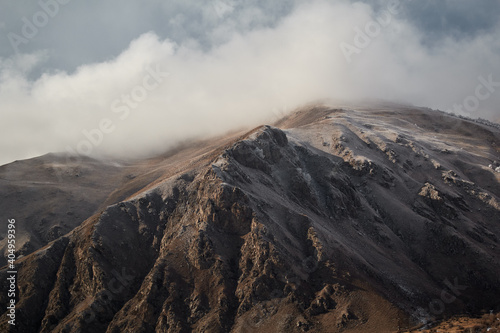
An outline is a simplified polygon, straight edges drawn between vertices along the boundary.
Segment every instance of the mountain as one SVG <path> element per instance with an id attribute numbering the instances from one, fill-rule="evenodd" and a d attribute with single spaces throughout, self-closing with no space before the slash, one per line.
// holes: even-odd
<path id="1" fill-rule="evenodd" d="M 271 125 L 206 141 L 186 143 L 160 157 L 139 161 L 101 161 L 84 158 L 49 155 L 0 167 L 3 207 L 16 222 L 24 256 L 16 261 L 17 279 L 16 332 L 393 332 L 409 330 L 452 315 L 473 315 L 485 310 L 500 311 L 500 174 L 494 170 L 500 159 L 500 131 L 494 123 L 478 122 L 423 108 L 380 103 L 337 108 L 321 105 L 300 109 Z M 0 273 L 1 290 L 8 289 L 8 270 L 5 266 Z M 5 312 L 0 321 L 2 331 L 13 329 Z M 0 294 L 0 306 L 5 310 L 9 301 L 6 293 Z"/>

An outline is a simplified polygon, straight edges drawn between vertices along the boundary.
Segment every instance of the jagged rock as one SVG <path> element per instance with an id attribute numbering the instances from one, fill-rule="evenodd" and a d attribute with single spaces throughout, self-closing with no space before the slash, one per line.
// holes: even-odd
<path id="1" fill-rule="evenodd" d="M 439 192 L 436 190 L 435 186 L 429 183 L 426 183 L 425 185 L 420 191 L 419 195 L 426 198 L 437 201 L 442 201 L 443 199 L 439 196 Z"/>
<path id="2" fill-rule="evenodd" d="M 40 216 L 40 232 L 49 237 L 46 248 L 34 241 L 24 257 L 17 261 L 19 298 L 17 303 L 19 332 L 335 332 L 352 329 L 374 331 L 395 331 L 399 328 L 407 329 L 428 317 L 412 315 L 417 307 L 429 311 L 429 300 L 440 299 L 443 290 L 460 292 L 455 301 L 447 303 L 442 315 L 450 315 L 466 311 L 475 312 L 497 306 L 500 298 L 499 205 L 500 186 L 493 173 L 483 169 L 497 153 L 496 148 L 476 150 L 460 143 L 460 132 L 447 136 L 425 126 L 439 116 L 435 126 L 448 121 L 464 121 L 477 132 L 475 138 L 486 148 L 493 138 L 500 138 L 499 130 L 487 125 L 460 120 L 422 109 L 401 110 L 379 109 L 344 110 L 321 107 L 297 112 L 279 121 L 277 127 L 265 126 L 213 142 L 197 143 L 121 171 L 117 188 L 96 198 L 103 202 L 101 211 L 93 204 L 78 226 L 51 223 L 48 215 Z M 82 165 L 74 183 L 98 177 Z M 5 267 L 0 273 L 0 285 L 5 291 L 7 271 Z M 8 329 L 5 312 L 0 319 L 0 330 Z M 6 308 L 7 296 L 4 292 L 0 296 L 0 307 Z M 81 215 L 58 209 L 58 213 L 75 218 Z M 420 125 L 418 135 L 412 135 L 416 123 Z M 94 193 L 95 187 L 80 190 Z"/>

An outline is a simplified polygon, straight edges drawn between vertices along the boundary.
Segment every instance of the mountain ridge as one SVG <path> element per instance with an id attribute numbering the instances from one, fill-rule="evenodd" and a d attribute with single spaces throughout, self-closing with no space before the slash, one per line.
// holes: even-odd
<path id="1" fill-rule="evenodd" d="M 447 315 L 498 307 L 500 265 L 497 235 L 499 231 L 499 175 L 488 167 L 498 156 L 499 130 L 431 111 L 407 107 L 357 107 L 348 110 L 324 106 L 296 112 L 273 124 L 180 151 L 169 157 L 146 163 L 131 173 L 142 179 L 129 192 L 120 190 L 103 210 L 48 245 L 19 260 L 19 321 L 22 331 L 58 332 L 95 331 L 118 332 L 186 331 L 232 332 L 272 331 L 355 332 L 367 329 L 397 331 Z M 443 303 L 443 311 L 435 311 L 430 305 L 436 299 Z M 450 295 L 448 304 L 441 300 L 443 290 Z M 131 188 L 120 173 L 123 189 Z M 5 315 L 0 325 L 7 329 Z"/>

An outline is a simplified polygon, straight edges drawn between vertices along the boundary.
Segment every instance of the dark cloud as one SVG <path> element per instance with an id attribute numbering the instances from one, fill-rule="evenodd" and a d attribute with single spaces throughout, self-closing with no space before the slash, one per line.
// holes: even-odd
<path id="1" fill-rule="evenodd" d="M 491 1 L 472 3 L 465 1 L 400 1 L 400 6 L 391 7 L 389 1 L 355 2 L 345 0 L 327 1 L 252 1 L 218 0 L 203 2 L 188 0 L 135 2 L 129 1 L 74 0 L 59 6 L 59 11 L 25 43 L 20 44 L 17 55 L 8 39 L 9 33 L 22 34 L 23 23 L 42 10 L 38 3 L 6 1 L 0 13 L 0 105 L 1 109 L 0 138 L 1 163 L 53 151 L 86 149 L 96 154 L 117 153 L 131 155 L 162 150 L 179 140 L 202 135 L 214 135 L 233 128 L 263 122 L 298 105 L 322 98 L 355 99 L 367 97 L 393 99 L 478 117 L 496 118 L 500 102 L 500 28 L 498 24 L 498 3 Z"/>
<path id="2" fill-rule="evenodd" d="M 21 3 L 7 0 L 0 14 L 0 22 L 4 23 L 0 30 L 0 57 L 10 57 L 18 51 L 22 53 L 32 53 L 41 50 L 49 50 L 50 58 L 37 73 L 57 69 L 72 71 L 82 64 L 105 61 L 120 54 L 132 40 L 149 31 L 153 31 L 162 38 L 167 38 L 177 43 L 196 42 L 205 50 L 229 40 L 232 34 L 245 32 L 264 27 L 273 27 L 292 11 L 296 1 L 286 0 L 277 2 L 259 1 L 214 0 L 201 2 L 194 0 L 150 1 L 146 2 L 111 0 L 107 1 L 91 0 L 73 0 L 63 5 L 54 0 L 42 0 L 38 2 Z M 51 10 L 57 4 L 56 16 L 50 17 L 48 23 L 39 29 L 38 33 L 26 43 L 16 44 L 14 48 L 8 37 L 10 32 L 23 37 L 22 28 L 26 25 L 24 18 L 33 23 L 33 16 L 44 10 L 40 3 L 46 3 Z"/>
<path id="3" fill-rule="evenodd" d="M 458 39 L 475 37 L 486 32 L 492 31 L 497 28 L 500 16 L 500 2 L 496 0 L 468 1 L 463 0 L 455 1 L 450 0 L 438 1 L 422 0 L 424 1 L 410 1 L 407 5 L 404 13 L 405 17 L 409 20 L 420 30 L 433 37 L 433 41 L 451 37 Z"/>
<path id="4" fill-rule="evenodd" d="M 39 3 L 58 3 L 58 12 L 27 44 L 20 44 L 17 48 L 23 53 L 31 53 L 41 50 L 49 50 L 50 58 L 36 73 L 57 69 L 71 71 L 82 64 L 105 61 L 121 53 L 133 39 L 149 31 L 153 31 L 162 38 L 166 38 L 180 44 L 190 40 L 198 43 L 205 51 L 227 41 L 234 32 L 242 33 L 266 27 L 270 28 L 274 27 L 297 7 L 309 2 L 296 0 L 272 1 L 213 0 L 204 2 L 193 0 L 152 1 L 144 2 L 111 0 L 107 1 L 91 0 L 85 1 L 73 0 L 63 5 L 54 0 L 42 0 L 38 2 L 19 2 L 3 0 L 0 16 L 0 37 L 0 57 L 6 58 L 14 55 L 14 50 L 8 38 L 9 32 L 22 36 L 23 18 L 33 21 L 33 16 L 44 8 Z M 401 16 L 424 34 L 423 43 L 430 47 L 434 46 L 445 38 L 461 39 L 474 37 L 495 30 L 500 20 L 500 2 L 496 0 L 469 1 L 465 0 L 401 0 Z M 385 9 L 391 0 L 366 1 L 376 12 Z"/>

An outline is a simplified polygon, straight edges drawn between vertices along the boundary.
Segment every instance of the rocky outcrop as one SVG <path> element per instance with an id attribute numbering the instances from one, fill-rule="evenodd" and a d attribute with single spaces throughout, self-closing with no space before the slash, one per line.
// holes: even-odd
<path id="1" fill-rule="evenodd" d="M 380 114 L 368 125 L 369 111 L 322 110 L 320 114 L 301 112 L 282 121 L 284 129 L 263 126 L 203 155 L 203 159 L 189 167 L 156 179 L 154 183 L 123 200 L 112 203 L 67 234 L 16 263 L 19 273 L 18 332 L 277 332 L 395 331 L 450 314 L 488 309 L 499 305 L 500 292 L 499 211 L 497 202 L 500 188 L 492 170 L 479 168 L 490 156 L 479 156 L 465 150 L 453 149 L 461 143 L 450 143 L 446 153 L 433 140 L 429 141 L 424 130 L 413 129 L 423 111 L 400 116 L 396 125 L 393 113 Z M 0 272 L 0 285 L 6 282 L 6 269 Z M 8 328 L 5 314 L 0 321 L 1 330 Z M 488 129 L 489 136 L 500 137 L 495 129 Z M 0 305 L 7 304 L 6 295 L 1 294 Z"/>

